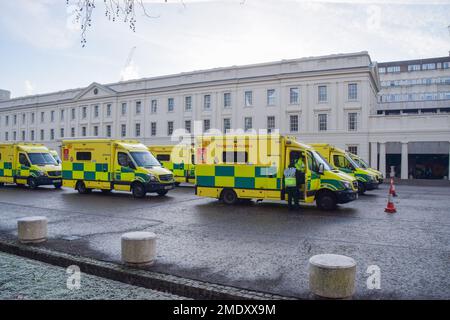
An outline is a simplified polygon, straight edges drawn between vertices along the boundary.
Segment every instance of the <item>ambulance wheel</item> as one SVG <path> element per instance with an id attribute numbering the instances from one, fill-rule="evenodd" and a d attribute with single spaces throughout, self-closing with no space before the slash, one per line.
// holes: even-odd
<path id="1" fill-rule="evenodd" d="M 133 197 L 137 198 L 141 198 L 145 197 L 146 193 L 145 188 L 143 184 L 139 182 L 135 182 L 134 184 L 133 182 L 131 189 Z"/>
<path id="2" fill-rule="evenodd" d="M 101 192 L 104 194 L 110 194 L 111 192 L 111 190 L 109 189 L 101 189 Z"/>
<path id="3" fill-rule="evenodd" d="M 91 192 L 93 190 L 86 188 L 86 187 L 84 182 L 80 181 L 79 181 L 76 186 L 77 191 L 81 194 L 87 194 Z"/>
<path id="4" fill-rule="evenodd" d="M 29 177 L 27 181 L 27 184 L 30 189 L 37 189 L 38 185 L 37 180 L 33 177 Z"/>
<path id="5" fill-rule="evenodd" d="M 316 198 L 316 202 L 319 209 L 326 210 L 332 210 L 336 209 L 337 205 L 337 201 L 336 197 L 332 192 L 328 191 L 321 191 Z"/>
<path id="6" fill-rule="evenodd" d="M 177 187 L 180 186 L 180 182 L 175 182 L 175 186 Z"/>
<path id="7" fill-rule="evenodd" d="M 358 182 L 358 193 L 359 195 L 363 195 L 365 193 L 366 189 L 365 184 L 363 182 L 359 181 Z"/>
<path id="8" fill-rule="evenodd" d="M 4 183 L 0 183 L 0 187 L 3 187 L 4 185 Z"/>
<path id="9" fill-rule="evenodd" d="M 56 183 L 58 184 L 54 184 L 55 189 L 61 189 L 62 188 L 62 184 L 60 183 Z"/>
<path id="10" fill-rule="evenodd" d="M 221 199 L 225 204 L 230 205 L 236 204 L 238 201 L 239 200 L 234 190 L 230 189 L 224 189 L 221 194 Z"/>
<path id="11" fill-rule="evenodd" d="M 161 191 L 157 191 L 157 194 L 160 196 L 165 196 L 168 192 L 168 190 L 159 190 Z"/>

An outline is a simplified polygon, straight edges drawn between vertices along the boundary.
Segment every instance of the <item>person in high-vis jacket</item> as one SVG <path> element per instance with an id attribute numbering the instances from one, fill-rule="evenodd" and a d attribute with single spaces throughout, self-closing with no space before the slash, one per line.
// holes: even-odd
<path id="1" fill-rule="evenodd" d="M 298 187 L 297 186 L 297 171 L 298 171 L 295 166 L 295 162 L 292 160 L 289 166 L 289 167 L 284 170 L 284 178 L 285 192 L 287 193 L 288 197 L 288 206 L 289 210 L 298 209 L 299 209 L 299 198 L 300 192 Z"/>
<path id="2" fill-rule="evenodd" d="M 296 176 L 296 185 L 299 191 L 299 195 L 302 188 L 302 185 L 305 184 L 305 169 L 304 158 L 303 154 L 300 154 L 298 158 L 295 160 Z"/>

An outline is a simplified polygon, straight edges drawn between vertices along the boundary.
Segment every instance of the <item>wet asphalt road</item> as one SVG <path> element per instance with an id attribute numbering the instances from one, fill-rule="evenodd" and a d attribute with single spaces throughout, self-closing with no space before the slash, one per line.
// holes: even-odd
<path id="1" fill-rule="evenodd" d="M 144 199 L 133 199 L 130 194 L 117 192 L 107 195 L 97 192 L 87 195 L 80 195 L 72 190 L 55 190 L 51 188 L 41 188 L 35 191 L 11 186 L 0 188 L 0 238 L 15 238 L 17 218 L 32 215 L 46 215 L 49 219 L 49 240 L 44 247 L 113 262 L 120 262 L 120 234 L 130 231 L 152 231 L 158 235 L 158 262 L 150 269 L 157 271 L 200 280 L 301 298 L 311 297 L 308 287 L 308 259 L 315 254 L 332 253 L 348 255 L 357 261 L 357 286 L 355 298 L 377 298 L 398 299 L 403 298 L 450 299 L 450 187 L 396 186 L 399 197 L 394 199 L 398 212 L 392 215 L 384 213 L 387 197 L 387 186 L 383 185 L 379 190 L 369 192 L 358 200 L 341 206 L 334 212 L 322 212 L 312 206 L 303 206 L 301 212 L 289 212 L 284 204 L 267 202 L 226 206 L 213 199 L 195 197 L 192 188 L 182 187 L 170 192 L 167 197 L 149 196 Z M 381 268 L 381 288 L 370 290 L 366 286 L 367 269 L 372 264 Z"/>

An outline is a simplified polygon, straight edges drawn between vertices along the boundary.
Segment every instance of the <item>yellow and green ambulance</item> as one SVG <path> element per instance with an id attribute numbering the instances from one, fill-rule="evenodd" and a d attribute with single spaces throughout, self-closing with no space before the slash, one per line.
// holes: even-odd
<path id="1" fill-rule="evenodd" d="M 334 209 L 338 203 L 346 203 L 357 199 L 358 184 L 355 178 L 334 169 L 322 156 L 309 146 L 299 142 L 292 138 L 274 134 L 266 135 L 258 135 L 239 135 L 205 136 L 197 141 L 196 146 L 197 161 L 195 168 L 196 182 L 195 191 L 197 196 L 216 198 L 221 200 L 226 204 L 236 204 L 240 199 L 275 200 L 286 200 L 283 172 L 291 164 L 291 159 L 304 158 L 305 168 L 305 184 L 301 190 L 301 201 L 305 203 L 315 203 L 319 208 L 327 210 Z"/>
<path id="2" fill-rule="evenodd" d="M 53 157 L 58 164 L 61 165 L 62 163 L 62 162 L 57 151 L 52 149 L 50 149 L 50 152 Z"/>
<path id="3" fill-rule="evenodd" d="M 56 188 L 61 188 L 62 184 L 61 173 L 61 167 L 52 156 L 49 149 L 45 145 L 28 143 L 4 143 L 0 145 L 0 185 L 9 184 L 26 185 L 33 190 L 42 185 L 52 185 Z"/>
<path id="4" fill-rule="evenodd" d="M 63 186 L 76 189 L 81 194 L 89 193 L 94 189 L 99 189 L 106 193 L 112 190 L 131 191 L 134 197 L 141 198 L 148 193 L 156 193 L 161 196 L 166 195 L 169 190 L 173 189 L 175 183 L 172 172 L 162 167 L 156 158 L 151 154 L 146 146 L 137 141 L 131 140 L 90 139 L 86 140 L 62 140 L 62 166 Z"/>
<path id="5" fill-rule="evenodd" d="M 351 175 L 355 177 L 358 182 L 358 186 L 359 194 L 363 194 L 367 190 L 372 190 L 378 188 L 378 181 L 375 175 L 370 171 L 363 168 L 353 161 L 346 151 L 329 144 L 323 143 L 313 143 L 309 144 L 318 152 L 333 166 L 343 172 Z"/>
<path id="6" fill-rule="evenodd" d="M 375 169 L 370 167 L 368 163 L 363 159 L 357 155 L 350 153 L 348 153 L 351 158 L 361 167 L 366 170 L 373 173 L 376 177 L 378 182 L 378 184 L 382 184 L 384 180 L 383 174 L 379 171 Z"/>
<path id="7" fill-rule="evenodd" d="M 180 144 L 178 145 L 153 145 L 147 147 L 150 151 L 163 166 L 165 168 L 172 171 L 177 185 L 181 183 L 195 183 L 195 159 L 194 146 L 187 144 Z"/>

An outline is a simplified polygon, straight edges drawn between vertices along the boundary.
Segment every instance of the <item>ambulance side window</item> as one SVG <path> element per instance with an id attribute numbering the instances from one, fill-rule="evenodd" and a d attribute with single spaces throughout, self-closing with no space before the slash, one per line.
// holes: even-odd
<path id="1" fill-rule="evenodd" d="M 134 169 L 135 169 L 135 167 L 133 163 L 127 153 L 121 152 L 119 152 L 118 155 L 118 162 L 120 166 L 124 167 L 128 167 Z"/>
<path id="2" fill-rule="evenodd" d="M 308 163 L 308 167 L 310 171 L 318 172 L 319 171 L 319 167 L 313 155 L 309 152 L 308 151 L 308 155 L 307 159 Z"/>
<path id="3" fill-rule="evenodd" d="M 19 162 L 21 165 L 29 167 L 30 165 L 30 164 L 26 156 L 24 155 L 26 154 L 20 153 L 19 156 Z"/>
<path id="4" fill-rule="evenodd" d="M 76 155 L 76 160 L 79 161 L 90 161 L 92 158 L 92 153 L 90 152 L 77 152 Z"/>
<path id="5" fill-rule="evenodd" d="M 170 161 L 170 154 L 158 154 L 157 156 L 156 154 L 156 159 L 159 161 Z"/>

